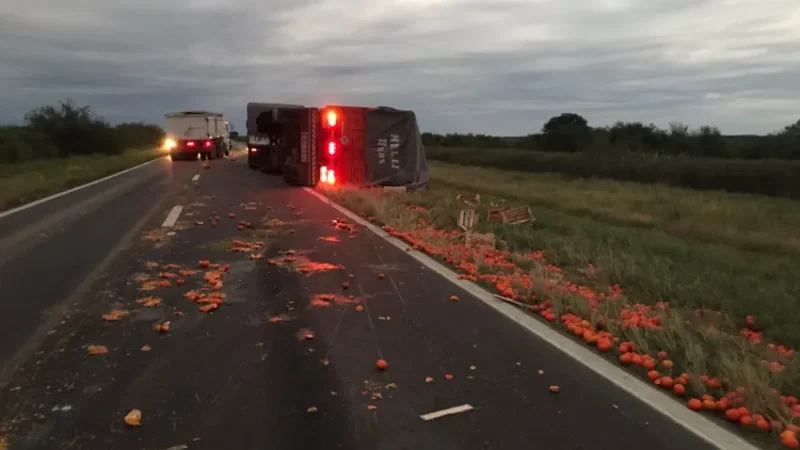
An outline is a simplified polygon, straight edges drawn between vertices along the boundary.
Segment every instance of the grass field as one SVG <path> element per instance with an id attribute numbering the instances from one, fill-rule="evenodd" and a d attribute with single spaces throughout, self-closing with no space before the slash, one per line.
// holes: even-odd
<path id="1" fill-rule="evenodd" d="M 109 175 L 163 155 L 159 150 L 131 150 L 118 155 L 102 155 L 80 156 L 58 159 L 37 160 L 18 164 L 0 164 L 0 212 Z"/>
<path id="2" fill-rule="evenodd" d="M 793 427 L 791 406 L 788 413 L 772 391 L 800 393 L 800 367 L 792 349 L 800 347 L 800 269 L 800 234 L 795 230 L 800 216 L 800 203 L 784 199 L 601 180 L 568 178 L 557 175 L 502 171 L 434 162 L 431 166 L 432 180 L 427 190 L 406 195 L 373 190 L 327 189 L 327 194 L 348 207 L 393 228 L 418 248 L 442 257 L 458 267 L 462 272 L 506 295 L 529 304 L 549 320 L 561 320 L 570 332 L 612 333 L 615 339 L 633 343 L 643 355 L 666 351 L 673 365 L 693 377 L 722 380 L 722 386 L 704 383 L 690 386 L 696 395 L 712 395 L 716 402 L 737 388 L 749 394 L 738 401 L 767 418 Z M 479 231 L 492 231 L 505 245 L 503 252 L 482 254 L 455 243 L 454 230 L 460 205 L 455 196 L 461 193 L 481 194 Z M 484 218 L 491 201 L 509 206 L 530 205 L 537 222 L 533 225 L 508 226 L 488 223 Z M 628 326 L 632 314 L 660 322 L 658 330 Z M 589 323 L 575 325 L 567 314 L 573 314 Z M 671 370 L 660 370 L 666 374 L 677 380 Z M 601 301 L 613 297 L 615 302 Z"/>
<path id="3" fill-rule="evenodd" d="M 541 173 L 558 173 L 587 178 L 593 177 L 641 183 L 656 183 L 699 190 L 716 190 L 800 199 L 800 160 L 755 160 L 710 158 L 702 157 L 645 155 L 626 152 L 615 152 L 611 149 L 600 149 L 587 153 L 546 152 L 514 149 L 450 148 L 426 147 L 427 159 L 469 166 Z"/>

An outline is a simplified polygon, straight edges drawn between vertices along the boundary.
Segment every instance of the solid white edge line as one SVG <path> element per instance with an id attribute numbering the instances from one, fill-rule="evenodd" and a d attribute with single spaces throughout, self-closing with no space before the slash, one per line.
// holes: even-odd
<path id="1" fill-rule="evenodd" d="M 180 205 L 175 205 L 172 209 L 167 216 L 162 225 L 162 227 L 170 227 L 174 226 L 181 212 L 183 207 Z"/>
<path id="2" fill-rule="evenodd" d="M 474 408 L 468 404 L 458 406 L 449 408 L 421 415 L 419 417 L 425 421 L 429 421 L 432 420 L 449 415 L 456 414 L 472 410 Z"/>
<path id="3" fill-rule="evenodd" d="M 4 212 L 0 212 L 0 218 L 2 218 L 38 205 L 60 197 L 80 190 L 111 179 L 129 172 L 143 167 L 168 157 L 169 156 L 162 156 L 130 168 L 115 173 L 100 179 L 95 180 L 82 185 L 80 185 L 44 198 L 39 199 Z"/>
<path id="4" fill-rule="evenodd" d="M 371 223 L 312 188 L 304 187 L 306 191 L 320 200 L 401 250 L 422 264 L 482 301 L 526 329 L 533 334 L 636 398 L 693 434 L 720 450 L 758 450 L 758 448 L 737 435 L 698 413 L 692 411 L 672 397 L 628 373 L 587 348 L 516 307 L 498 300 L 489 292 L 471 281 L 459 279 L 457 273 L 430 257 L 418 251 L 405 251 L 410 244 L 390 235 L 379 227 Z"/>

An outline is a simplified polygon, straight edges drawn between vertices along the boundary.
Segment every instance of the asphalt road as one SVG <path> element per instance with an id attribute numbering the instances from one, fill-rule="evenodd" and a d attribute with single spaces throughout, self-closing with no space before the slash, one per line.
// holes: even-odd
<path id="1" fill-rule="evenodd" d="M 337 212 L 306 192 L 249 168 L 241 155 L 238 161 L 217 160 L 205 171 L 199 162 L 159 161 L 116 178 L 0 219 L 0 286 L 3 372 L 0 381 L 0 437 L 13 449 L 548 449 L 705 449 L 706 444 L 556 350 L 366 230 L 336 230 L 333 225 Z M 184 294 L 207 286 L 199 260 L 230 266 L 221 278 L 224 302 L 212 313 L 203 313 Z M 158 280 L 167 263 L 200 272 L 168 280 L 172 286 L 141 291 L 148 280 Z M 233 239 L 264 242 L 259 259 L 229 250 Z M 426 422 L 419 415 L 466 404 L 475 410 Z M 141 427 L 127 427 L 122 419 L 133 407 L 142 411 Z M 175 204 L 184 207 L 174 228 L 161 226 Z M 101 317 L 115 308 L 131 313 L 112 323 Z M 159 306 L 146 307 L 135 301 L 149 295 L 163 299 Z M 108 354 L 89 355 L 89 344 L 107 346 Z M 159 333 L 152 325 L 169 319 L 170 331 Z M 318 294 L 340 295 L 332 302 L 319 301 Z M 389 362 L 387 371 L 375 369 L 379 357 Z M 253 228 L 238 229 L 241 220 L 253 223 Z M 558 395 L 548 391 L 552 384 L 562 388 Z M 322 263 L 342 266 L 328 271 Z M 309 273 L 297 271 L 304 261 Z M 214 227 L 208 218 L 221 217 Z"/>

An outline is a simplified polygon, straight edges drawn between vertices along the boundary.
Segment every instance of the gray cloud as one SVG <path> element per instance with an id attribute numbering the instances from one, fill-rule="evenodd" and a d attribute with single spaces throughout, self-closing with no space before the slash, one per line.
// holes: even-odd
<path id="1" fill-rule="evenodd" d="M 0 122 L 17 122 L 29 108 L 69 97 L 92 106 L 111 121 L 136 120 L 160 122 L 165 111 L 200 108 L 225 112 L 241 129 L 247 101 L 388 105 L 416 110 L 424 130 L 444 132 L 482 132 L 496 134 L 521 134 L 534 131 L 551 116 L 563 112 L 580 112 L 596 126 L 627 119 L 666 125 L 672 121 L 718 125 L 724 132 L 771 132 L 800 118 L 800 5 L 794 0 L 572 0 L 269 0 L 208 0 L 113 2 L 106 0 L 31 0 L 26 2 L 0 1 Z"/>

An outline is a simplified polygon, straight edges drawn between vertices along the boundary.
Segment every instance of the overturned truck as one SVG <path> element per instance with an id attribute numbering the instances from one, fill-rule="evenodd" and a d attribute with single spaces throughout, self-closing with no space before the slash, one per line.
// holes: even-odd
<path id="1" fill-rule="evenodd" d="M 416 117 L 413 112 L 384 107 L 325 106 L 321 108 L 279 104 L 249 103 L 248 108 L 248 165 L 268 173 L 282 174 L 288 183 L 304 186 L 314 186 L 319 183 L 401 187 L 408 189 L 418 189 L 428 182 L 428 167 Z"/>

